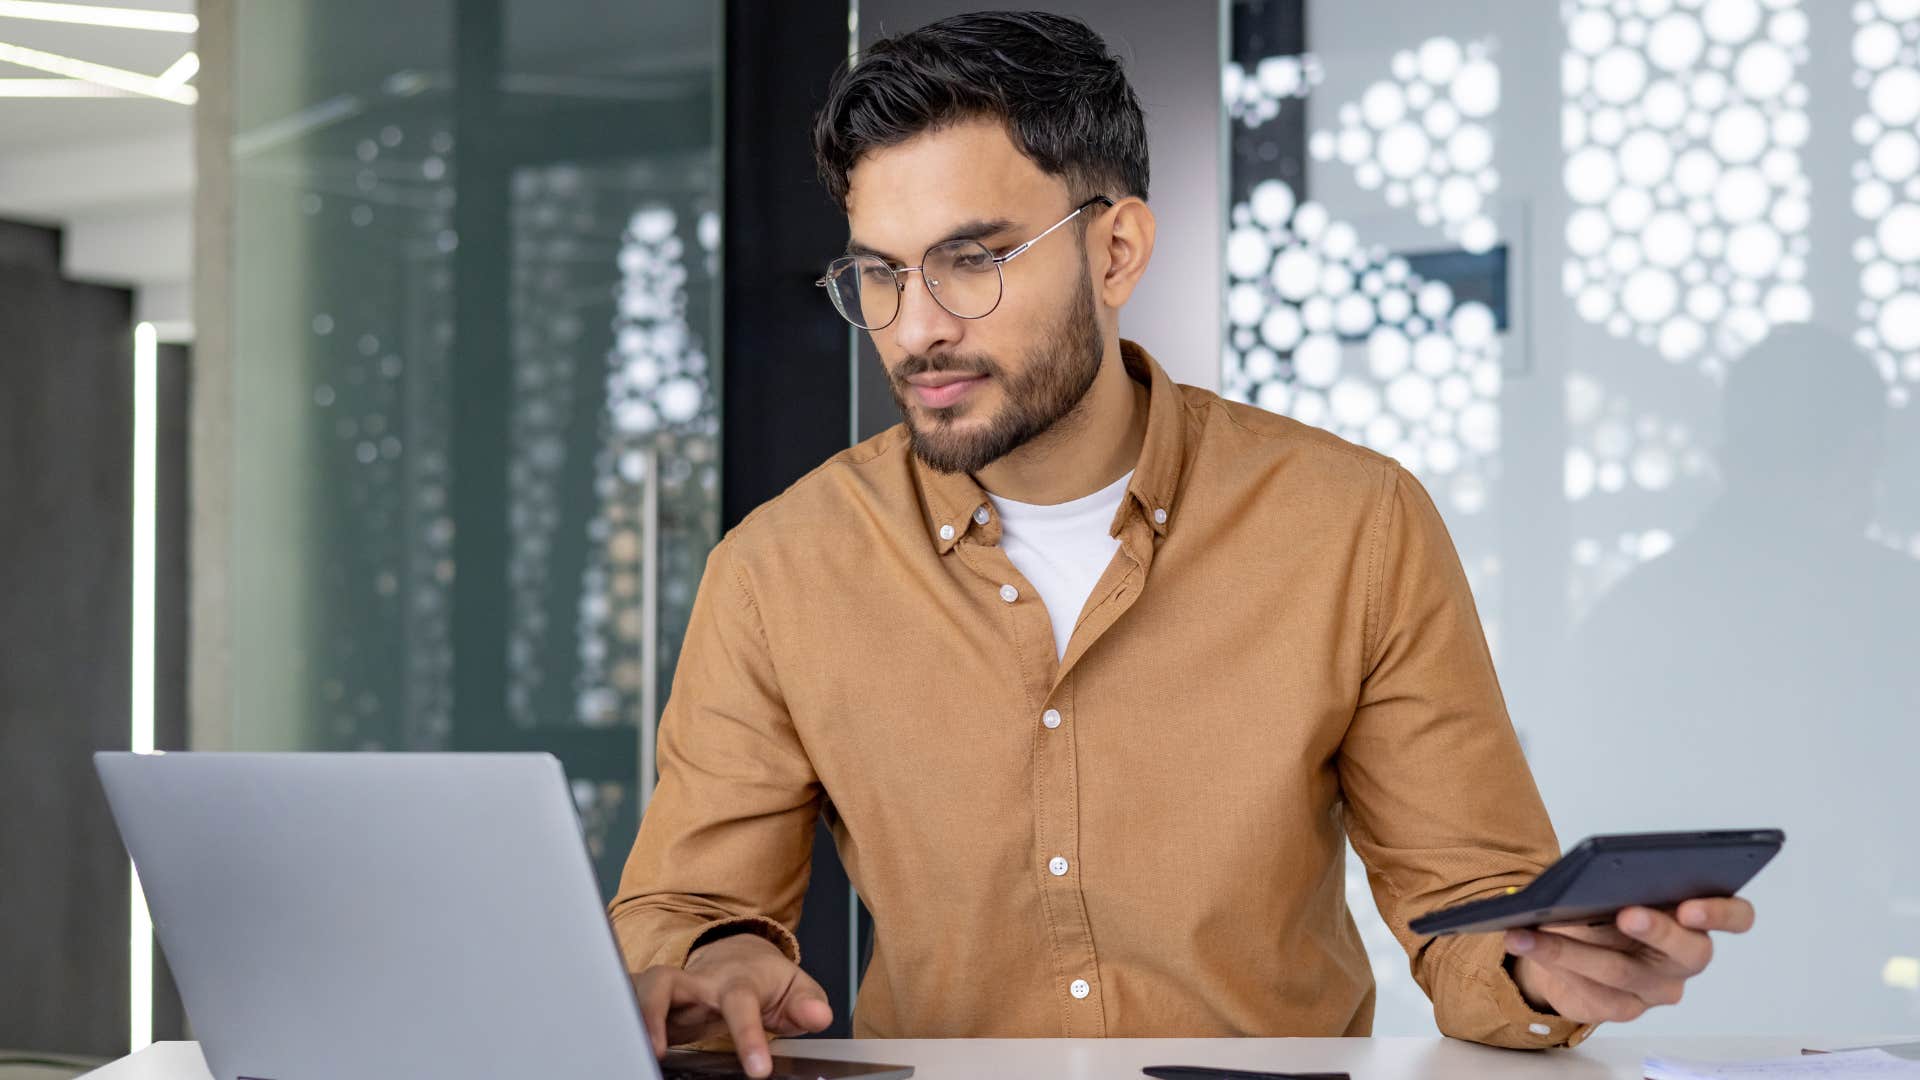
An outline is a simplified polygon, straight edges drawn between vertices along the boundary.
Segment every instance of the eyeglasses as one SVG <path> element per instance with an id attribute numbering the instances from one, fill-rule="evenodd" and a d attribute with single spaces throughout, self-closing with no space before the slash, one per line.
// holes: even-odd
<path id="1" fill-rule="evenodd" d="M 1113 199 L 1100 194 L 1082 204 L 1053 225 L 999 257 L 978 239 L 957 239 L 936 244 L 927 249 L 919 266 L 895 268 L 875 255 L 853 255 L 834 260 L 815 285 L 826 289 L 837 311 L 855 327 L 871 331 L 885 328 L 898 317 L 907 274 L 918 271 L 930 294 L 942 308 L 958 318 L 981 319 L 995 310 L 1004 293 L 1002 266 L 1094 204 L 1114 205 Z"/>

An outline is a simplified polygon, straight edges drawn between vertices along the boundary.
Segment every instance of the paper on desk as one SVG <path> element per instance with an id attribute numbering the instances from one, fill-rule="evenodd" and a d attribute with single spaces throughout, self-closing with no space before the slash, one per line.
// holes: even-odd
<path id="1" fill-rule="evenodd" d="M 1920 1080 L 1920 1062 L 1898 1058 L 1879 1048 L 1826 1054 L 1812 1054 L 1786 1058 L 1729 1062 L 1703 1062 L 1669 1058 L 1647 1057 L 1642 1070 L 1647 1080 L 1803 1080 L 1836 1079 L 1861 1077 L 1891 1080 Z"/>

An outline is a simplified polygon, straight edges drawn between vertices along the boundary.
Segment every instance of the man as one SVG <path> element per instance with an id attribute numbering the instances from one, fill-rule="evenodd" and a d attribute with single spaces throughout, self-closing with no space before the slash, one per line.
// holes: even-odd
<path id="1" fill-rule="evenodd" d="M 819 987 L 798 968 L 795 938 L 817 815 L 823 814 L 877 929 L 853 1027 L 870 1036 L 1364 1035 L 1374 997 L 1366 956 L 1343 899 L 1344 852 L 1349 837 L 1367 864 L 1376 898 L 1448 1034 L 1499 1045 L 1548 1048 L 1680 997 L 1682 982 L 1707 964 L 1710 930 L 1744 931 L 1753 913 L 1743 900 L 1695 900 L 1670 913 L 1630 909 L 1612 927 L 1419 940 L 1405 926 L 1415 915 L 1526 883 L 1559 853 L 1508 719 L 1468 588 L 1442 521 L 1420 485 L 1393 461 L 1299 423 L 1172 382 L 1144 349 L 1118 338 L 1116 317 L 1147 268 L 1155 237 L 1143 115 L 1118 63 L 1083 23 L 1037 12 L 957 16 L 875 45 L 835 81 L 814 133 L 822 175 L 850 221 L 849 252 L 820 281 L 844 316 L 871 334 L 906 422 L 833 458 L 747 518 L 711 553 L 660 732 L 661 777 L 610 912 L 656 1048 L 729 1034 L 750 1075 L 768 1072 L 767 1036 L 821 1030 L 833 1015 Z"/>

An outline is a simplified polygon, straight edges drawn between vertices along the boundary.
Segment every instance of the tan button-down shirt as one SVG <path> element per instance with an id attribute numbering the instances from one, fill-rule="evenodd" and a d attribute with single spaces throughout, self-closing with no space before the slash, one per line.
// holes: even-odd
<path id="1" fill-rule="evenodd" d="M 1149 388 L 1145 443 L 1112 530 L 1122 545 L 1087 601 L 1061 660 L 1043 602 L 999 548 L 1000 524 L 975 480 L 925 468 L 899 425 L 836 456 L 733 528 L 710 555 L 659 734 L 660 779 L 609 913 L 630 969 L 682 964 L 693 945 L 722 928 L 761 932 L 793 955 L 817 815 L 823 814 L 877 931 L 852 1023 L 862 1037 L 1366 1035 L 1375 1002 L 1369 965 L 1342 891 L 1348 837 L 1366 863 L 1375 897 L 1448 1035 L 1532 1048 L 1578 1041 L 1587 1029 L 1529 1010 L 1505 969 L 1499 935 L 1420 939 L 1405 924 L 1422 912 L 1522 885 L 1558 855 L 1557 841 L 1511 727 L 1467 582 L 1440 516 L 1420 485 L 1394 461 L 1292 420 L 1173 382 L 1142 348 L 1122 342 L 1128 372 Z"/>

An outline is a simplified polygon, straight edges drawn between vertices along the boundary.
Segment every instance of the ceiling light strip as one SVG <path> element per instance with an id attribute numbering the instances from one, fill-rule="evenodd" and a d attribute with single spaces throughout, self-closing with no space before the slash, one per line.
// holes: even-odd
<path id="1" fill-rule="evenodd" d="M 64 78 L 0 78 L 0 98 L 124 98 L 138 96 L 126 91 L 84 80 Z"/>
<path id="2" fill-rule="evenodd" d="M 197 101 L 197 90 L 189 86 L 170 86 L 155 78 L 124 69 L 97 64 L 57 54 L 0 42 L 0 61 L 71 78 L 83 79 L 138 94 L 189 105 Z"/>
<path id="3" fill-rule="evenodd" d="M 185 85 L 197 74 L 200 68 L 200 60 L 196 52 L 190 51 L 184 54 L 155 80 L 161 84 L 175 87 Z"/>
<path id="4" fill-rule="evenodd" d="M 0 18 L 7 18 L 153 31 L 192 34 L 198 30 L 197 18 L 194 14 L 99 6 L 43 0 L 0 0 Z"/>
<path id="5" fill-rule="evenodd" d="M 144 321 L 134 331 L 133 370 L 132 583 L 131 681 L 129 747 L 135 754 L 155 751 L 155 676 L 157 537 L 157 466 L 158 353 L 155 325 Z M 137 872 L 130 864 L 129 973 L 129 1050 L 136 1053 L 152 1042 L 154 956 L 151 917 Z"/>

